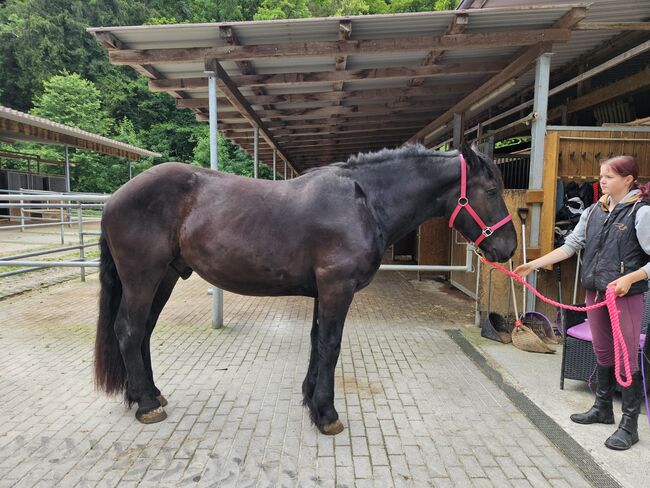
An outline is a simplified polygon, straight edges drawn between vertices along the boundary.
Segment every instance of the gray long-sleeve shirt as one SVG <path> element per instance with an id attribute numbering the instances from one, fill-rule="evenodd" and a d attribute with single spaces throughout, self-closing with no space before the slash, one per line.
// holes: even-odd
<path id="1" fill-rule="evenodd" d="M 564 245 L 560 247 L 568 256 L 574 255 L 579 250 L 584 249 L 585 245 L 586 227 L 588 217 L 591 211 L 586 209 L 582 214 L 580 219 L 573 231 L 566 237 Z M 643 250 L 650 256 L 650 206 L 646 205 L 638 209 L 635 218 L 635 228 L 638 241 Z M 647 278 L 650 279 L 650 262 L 641 268 L 645 271 Z M 639 190 L 632 190 L 621 201 L 625 201 L 639 192 Z"/>

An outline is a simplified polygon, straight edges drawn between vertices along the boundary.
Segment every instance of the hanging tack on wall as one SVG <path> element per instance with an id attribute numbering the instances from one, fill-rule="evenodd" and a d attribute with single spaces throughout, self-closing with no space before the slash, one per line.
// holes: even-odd
<path id="1" fill-rule="evenodd" d="M 597 161 L 600 158 L 601 154 L 601 152 L 599 151 L 594 154 L 594 157 Z"/>
<path id="2" fill-rule="evenodd" d="M 586 154 L 587 154 L 586 152 L 582 152 L 581 155 L 582 158 L 586 158 Z"/>
<path id="3" fill-rule="evenodd" d="M 575 155 L 575 152 L 573 151 L 571 151 L 569 155 L 570 159 L 574 159 Z"/>

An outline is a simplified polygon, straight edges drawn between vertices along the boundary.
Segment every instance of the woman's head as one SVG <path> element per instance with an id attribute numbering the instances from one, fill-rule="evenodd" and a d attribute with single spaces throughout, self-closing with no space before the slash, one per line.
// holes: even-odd
<path id="1" fill-rule="evenodd" d="M 604 194 L 616 197 L 622 198 L 631 190 L 637 188 L 641 190 L 643 199 L 650 197 L 650 183 L 644 185 L 640 185 L 637 180 L 639 173 L 639 166 L 635 158 L 630 156 L 620 155 L 601 162 L 600 173 L 600 185 Z"/>

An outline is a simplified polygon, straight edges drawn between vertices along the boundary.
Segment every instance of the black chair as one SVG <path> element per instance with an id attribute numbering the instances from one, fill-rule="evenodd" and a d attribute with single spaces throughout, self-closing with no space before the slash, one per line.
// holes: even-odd
<path id="1" fill-rule="evenodd" d="M 586 313 L 567 310 L 562 310 L 562 330 L 564 338 L 563 345 L 560 388 L 564 390 L 564 379 L 572 379 L 586 381 L 592 387 L 592 379 L 595 381 L 596 359 L 591 340 L 591 335 L 588 325 L 585 321 L 587 317 Z M 639 352 L 639 364 L 644 361 L 646 377 L 646 390 L 650 385 L 650 363 L 648 359 L 650 355 L 650 338 L 646 339 L 650 321 L 650 292 L 646 292 L 644 312 L 642 320 L 641 337 L 641 346 Z M 585 304 L 578 304 L 579 307 Z"/>

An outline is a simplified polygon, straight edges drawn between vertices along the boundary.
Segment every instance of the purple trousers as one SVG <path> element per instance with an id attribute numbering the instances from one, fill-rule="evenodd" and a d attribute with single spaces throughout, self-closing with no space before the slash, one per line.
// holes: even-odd
<path id="1" fill-rule="evenodd" d="M 616 298 L 619 311 L 621 329 L 628 352 L 630 362 L 631 372 L 633 373 L 639 370 L 638 355 L 640 340 L 641 324 L 644 307 L 644 293 Z M 593 349 L 599 365 L 604 366 L 613 366 L 615 362 L 612 327 L 606 306 L 587 312 L 592 338 Z M 604 292 L 598 293 L 586 290 L 586 304 L 590 305 L 604 300 Z"/>

